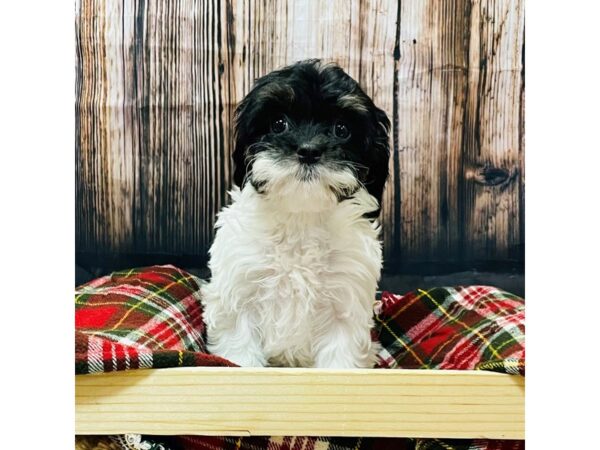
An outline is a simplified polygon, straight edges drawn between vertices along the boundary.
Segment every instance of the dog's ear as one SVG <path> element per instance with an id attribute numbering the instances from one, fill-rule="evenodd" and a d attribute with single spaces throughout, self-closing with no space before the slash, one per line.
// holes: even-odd
<path id="1" fill-rule="evenodd" d="M 234 167 L 233 182 L 242 189 L 248 170 L 247 151 L 249 146 L 254 143 L 260 127 L 263 125 L 266 105 L 265 100 L 264 90 L 267 85 L 271 85 L 277 78 L 280 71 L 275 71 L 256 80 L 251 90 L 238 105 L 235 111 L 234 118 L 234 146 L 232 156 Z"/>
<path id="2" fill-rule="evenodd" d="M 389 137 L 391 125 L 389 120 L 385 112 L 379 108 L 375 108 L 374 119 L 374 134 L 371 140 L 369 171 L 366 176 L 365 185 L 369 193 L 376 198 L 380 206 L 386 181 L 389 174 L 389 166 L 390 150 Z M 368 217 L 375 218 L 379 216 L 381 206 L 379 209 L 368 214 Z"/>
<path id="3" fill-rule="evenodd" d="M 249 103 L 249 98 L 247 97 L 237 106 L 234 117 L 234 144 L 232 156 L 234 166 L 233 183 L 242 189 L 246 173 L 246 150 L 248 143 L 249 134 L 248 111 L 246 111 Z"/>

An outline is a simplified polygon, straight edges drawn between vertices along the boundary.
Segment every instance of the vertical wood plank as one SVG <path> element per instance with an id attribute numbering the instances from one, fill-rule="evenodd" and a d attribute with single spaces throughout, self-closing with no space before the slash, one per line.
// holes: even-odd
<path id="1" fill-rule="evenodd" d="M 131 79 L 125 68 L 126 54 L 123 4 L 118 2 L 83 1 L 77 3 L 77 87 L 76 111 L 78 132 L 76 138 L 77 172 L 76 205 L 76 231 L 79 243 L 85 248 L 94 248 L 106 252 L 129 252 L 134 250 L 134 209 L 133 198 L 136 180 L 136 147 L 128 134 L 134 122 L 131 118 L 131 112 L 135 107 L 130 98 L 126 98 L 127 90 L 124 85 Z"/>
<path id="2" fill-rule="evenodd" d="M 470 73 L 468 84 L 467 106 L 465 114 L 463 169 L 465 178 L 462 193 L 464 204 L 462 218 L 464 226 L 462 238 L 465 250 L 465 258 L 472 260 L 517 259 L 521 242 L 520 213 L 523 166 L 521 141 L 522 61 L 524 18 L 524 5 L 521 0 L 501 1 L 474 1 L 471 13 L 471 37 L 469 47 L 469 65 L 480 69 Z"/>
<path id="3" fill-rule="evenodd" d="M 396 88 L 394 80 L 396 69 L 396 47 L 398 23 L 398 10 L 400 2 L 376 1 L 372 2 L 359 2 L 358 14 L 355 19 L 355 23 L 359 24 L 358 33 L 359 46 L 357 54 L 350 55 L 349 66 L 351 61 L 359 62 L 358 72 L 355 76 L 367 94 L 371 96 L 376 105 L 385 111 L 392 124 L 390 144 L 392 150 L 389 163 L 390 173 L 383 196 L 381 217 L 382 229 L 382 237 L 384 244 L 384 258 L 388 260 L 398 246 L 395 242 L 398 238 L 394 225 L 396 218 L 399 199 L 395 188 L 399 182 L 398 173 L 395 169 L 394 160 L 395 144 L 396 140 L 394 136 L 398 131 L 398 125 L 395 119 L 394 97 Z"/>
<path id="4" fill-rule="evenodd" d="M 403 2 L 400 17 L 398 92 L 396 98 L 398 113 L 398 164 L 395 168 L 400 179 L 400 207 L 400 215 L 395 218 L 399 233 L 396 247 L 404 261 L 429 261 L 442 260 L 457 254 L 459 241 L 458 184 L 461 178 L 460 167 L 464 103 L 467 72 L 469 16 L 470 1 L 464 0 L 453 0 L 445 2 L 425 2 L 411 1 Z"/>
<path id="5" fill-rule="evenodd" d="M 399 253 L 404 262 L 428 262 L 503 260 L 510 258 L 521 241 L 519 226 L 519 177 L 523 176 L 519 164 L 521 57 L 523 4 L 519 2 L 489 2 L 483 5 L 478 2 L 456 0 L 445 2 L 402 2 L 399 49 L 400 59 L 398 74 L 398 168 L 401 183 Z M 485 25 L 481 20 L 483 10 Z"/>

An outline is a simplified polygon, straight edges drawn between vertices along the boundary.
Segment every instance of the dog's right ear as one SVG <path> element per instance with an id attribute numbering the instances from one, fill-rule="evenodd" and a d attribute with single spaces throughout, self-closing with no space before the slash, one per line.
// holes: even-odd
<path id="1" fill-rule="evenodd" d="M 241 102 L 235 110 L 234 121 L 234 134 L 233 138 L 234 140 L 232 157 L 233 159 L 233 183 L 241 189 L 244 182 L 244 178 L 246 177 L 246 164 L 244 164 L 246 149 L 246 145 L 244 137 L 244 133 L 240 131 L 240 117 L 244 102 Z"/>
<path id="2" fill-rule="evenodd" d="M 236 108 L 234 116 L 234 146 L 232 156 L 234 167 L 233 182 L 241 188 L 245 183 L 249 168 L 248 149 L 268 126 L 265 122 L 266 118 L 272 116 L 271 106 L 293 97 L 294 93 L 287 85 L 276 82 L 281 71 L 277 70 L 255 80 L 253 87 Z M 282 91 L 286 93 L 287 97 L 281 95 Z"/>
<path id="3" fill-rule="evenodd" d="M 247 121 L 244 112 L 248 105 L 248 96 L 237 106 L 234 117 L 234 146 L 232 156 L 234 166 L 233 183 L 242 189 L 246 174 L 246 152 L 248 136 Z"/>
<path id="4" fill-rule="evenodd" d="M 254 85 L 250 91 L 239 104 L 235 110 L 234 119 L 234 146 L 232 156 L 234 167 L 233 182 L 242 189 L 245 183 L 248 170 L 248 165 L 247 156 L 248 148 L 254 141 L 259 133 L 260 122 L 263 115 L 262 113 L 265 106 L 263 97 L 260 93 L 264 86 L 270 82 L 274 75 L 270 74 L 262 77 L 255 81 Z"/>

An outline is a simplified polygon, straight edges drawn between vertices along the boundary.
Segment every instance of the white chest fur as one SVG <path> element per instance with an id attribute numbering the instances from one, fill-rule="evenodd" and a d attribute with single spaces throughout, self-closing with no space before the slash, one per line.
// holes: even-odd
<path id="1" fill-rule="evenodd" d="M 278 365 L 312 367 L 372 367 L 376 351 L 370 337 L 373 304 L 382 261 L 378 226 L 363 217 L 364 213 L 372 209 L 375 200 L 362 189 L 351 199 L 337 203 L 331 208 L 318 212 L 285 212 L 270 203 L 248 185 L 241 191 L 232 191 L 233 203 L 219 214 L 216 237 L 210 251 L 211 280 L 203 289 L 204 312 L 210 351 L 244 366 Z"/>

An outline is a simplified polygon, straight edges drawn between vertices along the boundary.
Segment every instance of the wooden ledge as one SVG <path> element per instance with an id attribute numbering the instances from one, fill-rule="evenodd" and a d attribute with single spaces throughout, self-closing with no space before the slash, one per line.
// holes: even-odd
<path id="1" fill-rule="evenodd" d="M 202 435 L 237 435 L 355 436 L 524 439 L 524 377 L 481 371 L 421 370 L 334 370 L 279 368 L 234 368 L 196 367 L 142 370 L 76 376 L 76 434 L 116 434 L 133 433 L 163 435 L 185 434 Z"/>

